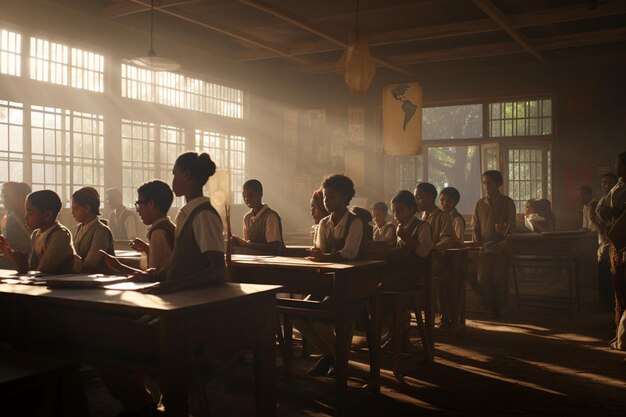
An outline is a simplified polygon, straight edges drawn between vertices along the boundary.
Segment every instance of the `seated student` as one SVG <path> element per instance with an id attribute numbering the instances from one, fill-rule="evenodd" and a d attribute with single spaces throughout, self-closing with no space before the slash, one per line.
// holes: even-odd
<path id="1" fill-rule="evenodd" d="M 245 203 L 251 210 L 243 216 L 243 239 L 233 235 L 230 239 L 234 247 L 238 246 L 253 253 L 268 254 L 277 254 L 283 251 L 284 245 L 282 233 L 282 225 L 280 216 L 266 204 L 262 204 L 263 189 L 262 185 L 256 178 L 245 182 L 243 186 L 243 199 Z"/>
<path id="2" fill-rule="evenodd" d="M 354 214 L 348 210 L 348 206 L 355 193 L 354 186 L 352 180 L 346 176 L 339 174 L 327 176 L 322 183 L 325 207 L 331 214 L 320 221 L 316 243 L 308 259 L 315 261 L 337 262 L 354 260 L 363 253 L 363 222 Z M 293 320 L 294 325 L 306 339 L 317 346 L 322 353 L 321 357 L 306 373 L 310 376 L 320 376 L 329 375 L 334 372 L 335 354 L 335 335 L 331 325 L 310 320 L 298 320 Z"/>
<path id="3" fill-rule="evenodd" d="M 363 237 L 364 242 L 373 241 L 373 228 L 371 224 L 372 220 L 371 213 L 367 210 L 363 208 L 354 206 L 351 211 L 362 221 L 364 226 Z"/>
<path id="4" fill-rule="evenodd" d="M 531 199 L 526 202 L 524 213 L 525 228 L 532 232 L 539 233 L 554 230 L 554 225 L 555 221 L 554 216 L 552 213 L 551 206 L 549 200 L 543 199 Z"/>
<path id="5" fill-rule="evenodd" d="M 105 264 L 103 256 L 100 251 L 101 249 L 113 257 L 115 254 L 113 247 L 113 238 L 110 229 L 100 221 L 99 216 L 100 200 L 98 191 L 91 187 L 85 187 L 78 190 L 73 194 L 71 207 L 73 216 L 79 224 L 74 234 L 74 244 L 76 252 L 76 256 L 74 262 L 73 271 L 78 273 L 82 272 L 95 273 L 106 273 L 110 272 L 109 268 Z"/>
<path id="6" fill-rule="evenodd" d="M 159 180 L 154 180 L 140 186 L 137 191 L 138 198 L 135 204 L 136 209 L 144 224 L 150 226 L 146 234 L 149 243 L 137 238 L 131 242 L 131 247 L 136 250 L 147 254 L 147 264 L 145 268 L 154 268 L 158 273 L 166 271 L 170 263 L 174 244 L 176 228 L 167 215 L 173 201 L 173 193 L 169 185 Z M 124 265 L 114 258 L 107 258 L 107 265 L 112 269 L 120 273 L 132 274 L 140 270 Z"/>
<path id="7" fill-rule="evenodd" d="M 598 223 L 595 213 L 595 209 L 597 205 L 597 201 L 593 199 L 592 187 L 585 185 L 578 188 L 578 194 L 579 200 L 582 207 L 582 222 L 581 229 L 589 231 L 598 231 L 597 223 Z"/>
<path id="8" fill-rule="evenodd" d="M 25 199 L 31 191 L 31 187 L 24 183 L 10 182 L 5 182 L 2 187 L 2 198 L 4 206 L 7 211 L 2 221 L 1 233 L 6 239 L 14 251 L 30 254 L 32 248 L 31 243 L 31 232 L 25 224 Z"/>
<path id="9" fill-rule="evenodd" d="M 388 206 L 383 202 L 376 202 L 371 208 L 371 213 L 374 224 L 373 229 L 373 240 L 379 242 L 387 242 L 391 245 L 396 245 L 396 226 L 391 222 L 386 221 L 388 214 Z"/>
<path id="10" fill-rule="evenodd" d="M 315 223 L 311 228 L 311 235 L 313 246 L 316 242 L 319 224 L 322 219 L 330 214 L 326 209 L 324 205 L 323 196 L 323 192 L 321 188 L 313 192 L 310 203 L 311 207 L 310 209 L 310 213 L 313 218 Z"/>
<path id="11" fill-rule="evenodd" d="M 610 271 L 609 250 L 609 242 L 607 236 L 608 228 L 608 224 L 599 217 L 596 212 L 597 204 L 591 219 L 596 225 L 598 232 L 598 249 L 597 253 L 598 259 L 598 287 L 602 304 L 610 311 L 614 311 L 614 303 L 613 284 Z M 600 183 L 603 199 L 618 182 L 618 178 L 616 174 L 612 172 L 604 173 L 600 178 Z"/>
<path id="12" fill-rule="evenodd" d="M 514 201 L 510 198 L 501 194 L 499 190 L 503 183 L 502 174 L 494 169 L 483 172 L 482 179 L 482 185 L 485 196 L 476 203 L 472 219 L 472 227 L 473 241 L 481 244 L 483 248 L 480 253 L 478 261 L 478 281 L 482 293 L 477 295 L 483 299 L 484 306 L 490 309 L 492 317 L 496 318 L 500 316 L 502 305 L 507 297 L 505 292 L 507 276 L 506 261 L 504 254 L 504 238 L 515 230 L 516 210 Z"/>
<path id="13" fill-rule="evenodd" d="M 138 220 L 135 214 L 126 207 L 124 206 L 122 193 L 119 189 L 113 188 L 105 191 L 105 207 L 113 209 L 108 220 L 108 226 L 111 230 L 115 240 L 131 240 L 138 236 Z"/>
<path id="14" fill-rule="evenodd" d="M 70 231 L 56 220 L 58 214 L 62 206 L 60 198 L 53 190 L 43 190 L 30 193 L 26 200 L 26 212 L 25 217 L 27 226 L 34 230 L 31 237 L 33 249 L 28 260 L 25 254 L 13 250 L 4 237 L 0 236 L 0 247 L 18 272 L 23 273 L 30 269 L 52 274 L 71 273 L 75 254 Z"/>
<path id="15" fill-rule="evenodd" d="M 150 287 L 145 293 L 155 293 L 173 291 L 223 282 L 225 273 L 223 226 L 220 216 L 212 205 L 208 197 L 203 196 L 203 187 L 215 172 L 216 166 L 207 153 L 186 152 L 180 155 L 174 163 L 172 189 L 176 196 L 184 196 L 186 203 L 180 210 L 176 218 L 176 232 L 171 262 L 167 271 L 149 271 L 135 275 L 132 279 L 145 281 L 156 280 L 162 281 L 155 287 Z M 101 374 L 105 383 L 111 392 L 122 404 L 127 415 L 140 416 L 153 416 L 155 412 L 151 396 L 141 375 L 109 369 L 101 370 Z M 167 398 L 163 399 L 167 409 Z"/>
<path id="16" fill-rule="evenodd" d="M 465 225 L 465 221 L 462 215 L 457 211 L 456 207 L 460 200 L 460 193 L 455 187 L 447 187 L 442 189 L 439 196 L 441 210 L 449 214 L 452 220 L 452 224 L 455 235 L 460 245 L 462 245 L 464 241 Z"/>

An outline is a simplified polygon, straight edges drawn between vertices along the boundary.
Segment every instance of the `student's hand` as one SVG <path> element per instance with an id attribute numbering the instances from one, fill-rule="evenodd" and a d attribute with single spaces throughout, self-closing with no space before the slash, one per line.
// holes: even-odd
<path id="1" fill-rule="evenodd" d="M 149 246 L 146 242 L 141 239 L 137 238 L 136 238 L 130 242 L 129 245 L 133 250 L 140 252 L 148 253 L 149 251 Z"/>
<path id="2" fill-rule="evenodd" d="M 245 244 L 248 243 L 244 240 L 240 238 L 235 235 L 232 235 L 230 239 L 231 243 L 236 246 L 245 246 Z"/>
<path id="3" fill-rule="evenodd" d="M 156 268 L 154 268 L 147 269 L 149 270 L 134 273 L 131 278 L 131 281 L 140 283 L 143 282 L 157 282 L 159 281 L 159 277 L 156 272 Z"/>
<path id="4" fill-rule="evenodd" d="M 397 234 L 403 242 L 409 244 L 412 239 L 411 233 L 408 229 L 404 228 L 399 225 L 397 230 Z"/>
<path id="5" fill-rule="evenodd" d="M 310 253 L 311 254 L 305 258 L 312 261 L 320 261 L 322 257 L 322 253 L 320 249 L 316 247 L 315 247 L 311 249 Z"/>
<path id="6" fill-rule="evenodd" d="M 99 250 L 99 251 L 103 258 L 103 260 L 106 266 L 110 269 L 117 272 L 122 272 L 123 270 L 123 266 L 119 261 L 119 260 L 103 250 Z"/>

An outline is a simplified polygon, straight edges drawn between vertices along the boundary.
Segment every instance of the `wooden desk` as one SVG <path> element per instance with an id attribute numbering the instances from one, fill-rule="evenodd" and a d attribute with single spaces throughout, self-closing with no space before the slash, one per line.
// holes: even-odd
<path id="1" fill-rule="evenodd" d="M 513 273 L 516 296 L 517 306 L 544 304 L 549 301 L 564 302 L 572 313 L 580 307 L 580 272 L 582 262 L 588 251 L 590 239 L 595 242 L 597 238 L 596 233 L 580 232 L 549 232 L 540 234 L 532 233 L 521 233 L 508 236 L 506 242 L 509 265 Z M 568 275 L 568 297 L 546 296 L 532 296 L 524 297 L 520 296 L 518 281 L 518 269 L 523 267 L 560 270 L 566 270 Z M 592 251 L 591 255 L 596 254 Z"/>
<path id="2" fill-rule="evenodd" d="M 313 293 L 330 295 L 333 300 L 334 317 L 336 336 L 336 381 L 340 407 L 347 397 L 348 357 L 350 328 L 347 311 L 350 304 L 361 301 L 369 301 L 371 309 L 370 331 L 374 339 L 370 353 L 370 388 L 379 393 L 380 385 L 380 305 L 382 274 L 384 263 L 380 261 L 359 261 L 343 263 L 319 263 L 300 258 L 260 256 L 232 255 L 231 276 L 232 281 L 260 284 L 274 284 L 283 286 L 286 292 L 305 294 Z"/>
<path id="3" fill-rule="evenodd" d="M 115 254 L 117 259 L 122 263 L 128 266 L 135 268 L 140 268 L 141 257 L 141 253 L 137 251 L 131 250 L 115 250 Z"/>
<path id="4" fill-rule="evenodd" d="M 167 416 L 188 417 L 188 386 L 194 367 L 200 363 L 231 350 L 253 345 L 256 383 L 256 416 L 276 416 L 275 373 L 275 294 L 281 287 L 245 284 L 224 284 L 161 295 L 149 295 L 131 291 L 50 289 L 40 286 L 0 284 L 0 338 L 19 347 L 101 366 L 158 375 L 163 393 Z M 136 319 L 144 314 L 159 318 L 156 324 L 146 324 Z"/>

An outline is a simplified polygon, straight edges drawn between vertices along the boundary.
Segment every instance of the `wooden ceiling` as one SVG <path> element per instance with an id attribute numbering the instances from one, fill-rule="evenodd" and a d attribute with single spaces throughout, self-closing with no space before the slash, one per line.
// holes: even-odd
<path id="1" fill-rule="evenodd" d="M 370 48 L 378 66 L 394 73 L 411 74 L 431 64 L 456 66 L 464 62 L 512 59 L 547 62 L 557 56 L 580 53 L 590 48 L 625 47 L 626 43 L 626 0 L 359 0 L 359 19 L 368 36 Z M 297 74 L 315 74 L 335 71 L 336 64 L 346 46 L 350 30 L 356 23 L 357 0 L 154 0 L 160 36 L 175 35 L 198 45 L 218 45 L 220 53 L 238 63 Z M 129 26 L 146 28 L 151 0 L 82 0 L 75 5 L 110 20 Z"/>

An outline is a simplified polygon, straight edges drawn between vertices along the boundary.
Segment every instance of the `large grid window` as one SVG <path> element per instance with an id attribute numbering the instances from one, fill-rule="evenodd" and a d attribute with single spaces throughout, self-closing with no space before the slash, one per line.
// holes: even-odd
<path id="1" fill-rule="evenodd" d="M 123 198 L 126 205 L 131 205 L 135 200 L 137 188 L 144 183 L 153 179 L 155 175 L 155 162 L 156 128 L 154 124 L 140 121 L 122 120 L 121 139 L 122 137 L 122 170 Z"/>
<path id="2" fill-rule="evenodd" d="M 523 212 L 526 201 L 530 199 L 541 198 L 551 199 L 551 171 L 550 173 L 551 158 L 549 146 L 545 145 L 521 145 L 508 148 L 508 194 L 515 201 L 518 212 Z"/>
<path id="3" fill-rule="evenodd" d="M 0 73 L 8 75 L 21 76 L 21 34 L 3 29 L 0 32 Z"/>
<path id="4" fill-rule="evenodd" d="M 207 82 L 175 73 L 163 71 L 153 71 L 142 69 L 126 63 L 122 63 L 121 68 L 122 79 L 121 84 L 121 93 L 123 97 L 161 104 L 184 109 L 214 114 L 222 116 L 240 119 L 244 117 L 243 110 L 244 102 L 243 91 L 217 84 Z"/>
<path id="5" fill-rule="evenodd" d="M 24 154 L 23 143 L 23 104 L 8 101 L 0 100 L 0 182 L 13 181 L 23 181 Z"/>
<path id="6" fill-rule="evenodd" d="M 172 126 L 161 125 L 159 129 L 160 133 L 159 148 L 159 164 L 158 168 L 159 178 L 171 185 L 173 177 L 172 170 L 177 157 L 185 151 L 185 140 L 184 129 Z M 173 207 L 180 207 L 183 203 L 181 198 L 174 198 Z"/>
<path id="7" fill-rule="evenodd" d="M 104 59 L 102 55 L 76 48 L 70 48 L 69 46 L 38 38 L 30 37 L 30 78 L 41 81 L 97 92 L 104 92 Z"/>
<path id="8" fill-rule="evenodd" d="M 423 175 L 424 171 L 423 164 L 423 158 L 420 154 L 416 156 L 396 156 L 396 166 L 397 186 L 398 190 L 404 190 L 413 191 L 417 183 L 423 181 Z"/>
<path id="9" fill-rule="evenodd" d="M 489 106 L 489 136 L 494 137 L 535 136 L 552 135 L 552 100 L 548 99 L 542 100 L 530 100 L 506 102 L 492 103 Z"/>
<path id="10" fill-rule="evenodd" d="M 234 204 L 243 204 L 243 200 L 241 194 L 242 187 L 245 179 L 245 137 L 229 135 L 215 132 L 196 130 L 195 132 L 196 152 L 207 152 L 219 168 L 228 170 L 230 177 L 230 182 L 232 199 Z"/>
<path id="11" fill-rule="evenodd" d="M 84 186 L 91 186 L 104 193 L 104 143 L 103 116 L 77 112 L 55 108 L 32 106 L 31 115 L 32 163 L 32 186 L 34 190 L 48 189 L 55 190 L 68 207 L 72 191 Z"/>
<path id="12" fill-rule="evenodd" d="M 75 48 L 71 48 L 71 86 L 75 88 L 83 89 L 96 92 L 104 92 L 104 59 L 103 55 Z"/>
<path id="13" fill-rule="evenodd" d="M 483 104 L 472 104 L 468 105 L 449 106 L 424 108 L 422 114 L 422 136 L 424 140 L 443 139 L 456 139 L 479 138 L 483 136 Z"/>

